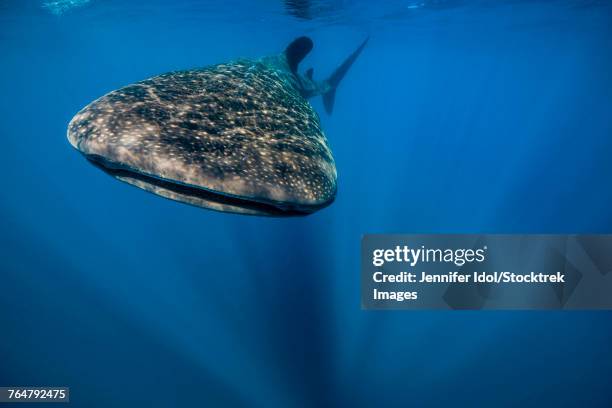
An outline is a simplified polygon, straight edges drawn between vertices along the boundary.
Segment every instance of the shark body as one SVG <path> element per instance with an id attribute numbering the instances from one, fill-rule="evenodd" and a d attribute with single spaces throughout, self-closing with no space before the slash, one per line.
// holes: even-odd
<path id="1" fill-rule="evenodd" d="M 326 81 L 314 81 L 311 69 L 304 76 L 297 73 L 298 64 L 312 48 L 312 41 L 304 36 L 291 43 L 283 53 L 255 60 L 243 60 L 197 69 L 166 73 L 113 91 L 96 100 L 77 113 L 68 126 L 68 140 L 90 161 L 117 179 L 164 197 L 189 204 L 220 211 L 257 215 L 283 216 L 308 214 L 328 205 L 334 200 L 337 188 L 335 163 L 317 114 L 306 99 L 323 94 L 326 110 L 331 113 L 336 87 L 365 43 L 336 72 Z"/>

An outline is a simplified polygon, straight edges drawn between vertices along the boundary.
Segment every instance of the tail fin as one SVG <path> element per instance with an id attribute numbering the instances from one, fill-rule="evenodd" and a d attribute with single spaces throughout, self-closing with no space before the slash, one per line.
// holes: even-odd
<path id="1" fill-rule="evenodd" d="M 368 36 L 363 42 L 335 71 L 327 80 L 330 89 L 322 95 L 325 110 L 328 114 L 332 114 L 335 99 L 335 95 L 337 87 L 355 61 L 362 51 L 369 39 Z"/>

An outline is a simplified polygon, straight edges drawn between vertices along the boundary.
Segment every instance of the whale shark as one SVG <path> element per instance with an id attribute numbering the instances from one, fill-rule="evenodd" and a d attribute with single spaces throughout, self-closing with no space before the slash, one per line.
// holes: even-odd
<path id="1" fill-rule="evenodd" d="M 282 53 L 253 60 L 243 59 L 202 68 L 165 73 L 115 90 L 90 103 L 77 113 L 69 123 L 67 135 L 69 142 L 92 163 L 117 179 L 163 197 L 200 207 L 225 212 L 254 215 L 279 216 L 306 215 L 325 207 L 334 201 L 337 190 L 337 172 L 333 156 L 318 116 L 308 100 L 321 94 L 325 111 L 332 114 L 338 86 L 367 43 L 367 38 L 326 80 L 314 80 L 312 67 L 300 75 L 299 64 L 314 47 L 309 37 L 300 37 L 291 42 Z"/>

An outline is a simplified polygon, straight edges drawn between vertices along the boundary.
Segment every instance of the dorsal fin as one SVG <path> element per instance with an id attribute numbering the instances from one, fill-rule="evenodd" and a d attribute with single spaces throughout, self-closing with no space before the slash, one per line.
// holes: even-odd
<path id="1" fill-rule="evenodd" d="M 307 37 L 303 36 L 298 38 L 288 45 L 285 51 L 286 58 L 290 68 L 293 73 L 297 73 L 297 69 L 299 64 L 312 49 L 313 47 L 313 43 L 311 39 Z"/>
<path id="2" fill-rule="evenodd" d="M 313 68 L 309 68 L 306 72 L 305 74 L 308 79 L 312 80 L 313 78 L 313 74 L 314 70 Z"/>

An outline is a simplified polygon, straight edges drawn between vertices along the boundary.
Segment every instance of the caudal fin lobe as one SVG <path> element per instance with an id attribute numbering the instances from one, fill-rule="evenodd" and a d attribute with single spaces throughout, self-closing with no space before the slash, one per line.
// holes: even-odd
<path id="1" fill-rule="evenodd" d="M 334 105 L 336 90 L 339 84 L 362 51 L 369 39 L 368 36 L 362 43 L 331 75 L 327 80 L 330 89 L 322 95 L 325 110 L 328 114 L 332 114 Z"/>

